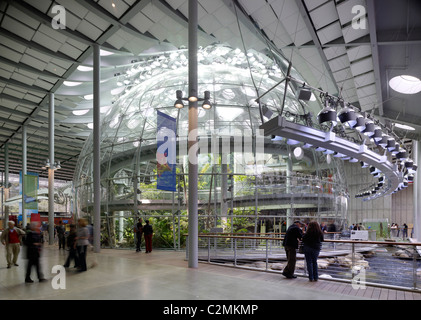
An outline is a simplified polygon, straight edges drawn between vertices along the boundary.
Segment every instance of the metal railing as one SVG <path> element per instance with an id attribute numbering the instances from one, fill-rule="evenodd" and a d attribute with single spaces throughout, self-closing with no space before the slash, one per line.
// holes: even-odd
<path id="1" fill-rule="evenodd" d="M 326 235 L 318 260 L 319 272 L 319 279 L 324 279 L 351 283 L 356 286 L 364 286 L 368 285 L 405 290 L 421 290 L 421 260 L 417 250 L 421 243 L 373 241 L 338 240 L 339 234 Z M 268 272 L 282 273 L 287 261 L 280 234 L 257 236 L 218 235 L 200 234 L 199 239 L 199 250 L 198 255 L 200 261 L 239 268 L 244 268 Z M 304 254 L 297 253 L 296 275 L 306 277 L 307 273 Z M 186 256 L 189 251 L 186 247 Z"/>

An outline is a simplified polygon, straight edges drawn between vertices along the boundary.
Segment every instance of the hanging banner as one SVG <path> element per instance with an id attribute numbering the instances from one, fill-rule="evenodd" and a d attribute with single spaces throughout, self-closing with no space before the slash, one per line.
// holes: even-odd
<path id="1" fill-rule="evenodd" d="M 157 164 L 157 189 L 176 192 L 176 119 L 169 116 L 157 110 L 157 150 L 156 154 Z"/>
<path id="2" fill-rule="evenodd" d="M 38 213 L 38 200 L 37 198 L 39 186 L 39 177 L 37 173 L 33 173 L 29 172 L 25 175 L 24 179 L 22 179 L 22 172 L 20 172 L 20 194 L 22 194 L 22 184 L 24 187 L 24 202 L 23 209 L 31 211 L 26 211 L 26 213 Z"/>

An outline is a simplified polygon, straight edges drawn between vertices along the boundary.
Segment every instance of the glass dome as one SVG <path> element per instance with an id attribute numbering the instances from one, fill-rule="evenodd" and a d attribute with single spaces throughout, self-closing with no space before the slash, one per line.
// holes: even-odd
<path id="1" fill-rule="evenodd" d="M 210 91 L 212 107 L 209 111 L 199 107 L 198 117 L 199 139 L 229 137 L 225 153 L 205 148 L 199 151 L 199 176 L 198 187 L 200 231 L 215 231 L 218 226 L 226 232 L 241 232 L 282 231 L 286 224 L 297 218 L 304 220 L 316 219 L 320 222 L 334 221 L 339 224 L 346 220 L 347 190 L 342 161 L 332 156 L 296 142 L 278 137 L 264 137 L 258 129 L 262 122 L 281 114 L 289 120 L 315 126 L 315 117 L 321 109 L 319 101 L 298 101 L 295 96 L 296 87 L 291 82 L 287 89 L 284 108 L 282 108 L 285 86 L 284 78 L 289 63 L 281 57 L 250 50 L 246 52 L 223 45 L 215 45 L 198 50 L 199 98 L 206 91 Z M 182 246 L 187 220 L 188 161 L 186 156 L 179 152 L 177 158 L 177 192 L 157 190 L 157 156 L 157 110 L 176 119 L 178 148 L 186 141 L 188 133 L 188 108 L 176 109 L 174 105 L 177 90 L 181 90 L 185 97 L 188 91 L 188 65 L 186 49 L 144 56 L 143 60 L 130 67 L 116 90 L 120 92 L 111 109 L 103 116 L 101 130 L 101 186 L 102 244 L 106 246 L 130 246 L 133 222 L 137 217 L 150 218 L 155 225 L 157 246 Z M 92 134 L 84 146 L 75 171 L 76 211 L 78 216 L 89 216 L 93 209 L 92 167 Z M 293 78 L 302 79 L 293 68 Z M 259 107 L 256 99 L 264 94 Z M 221 158 L 229 159 L 225 165 Z M 252 148 L 245 148 L 248 142 Z"/>

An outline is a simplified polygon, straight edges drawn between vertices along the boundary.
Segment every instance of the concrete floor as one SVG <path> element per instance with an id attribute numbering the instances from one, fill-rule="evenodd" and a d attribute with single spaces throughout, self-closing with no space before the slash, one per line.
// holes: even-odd
<path id="1" fill-rule="evenodd" d="M 344 290 L 339 291 L 335 289 L 338 285 L 331 286 L 333 282 L 320 280 L 316 283 L 311 283 L 303 278 L 289 280 L 278 274 L 270 274 L 262 272 L 230 268 L 200 263 L 197 269 L 188 268 L 184 252 L 154 250 L 151 254 L 137 253 L 133 250 L 122 250 L 102 249 L 99 254 L 89 254 L 88 265 L 92 263 L 94 255 L 98 265 L 85 272 L 79 273 L 72 268 L 67 269 L 65 273 L 51 273 L 54 265 L 63 265 L 67 256 L 67 251 L 59 250 L 57 246 L 45 246 L 41 259 L 45 277 L 48 281 L 39 284 L 33 269 L 31 278 L 36 281 L 30 284 L 24 283 L 26 263 L 22 249 L 18 262 L 19 267 L 6 268 L 5 251 L 4 246 L 0 244 L 0 299 L 7 300 L 120 300 L 307 300 L 336 300 L 367 299 L 372 298 Z M 65 285 L 64 289 L 54 289 L 54 285 Z M 66 281 L 57 281 L 58 274 Z"/>

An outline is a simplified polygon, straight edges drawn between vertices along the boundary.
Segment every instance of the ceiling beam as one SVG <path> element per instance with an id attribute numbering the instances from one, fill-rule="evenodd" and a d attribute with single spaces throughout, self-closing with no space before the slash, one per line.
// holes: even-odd
<path id="1" fill-rule="evenodd" d="M 367 0 L 367 5 L 368 21 L 370 37 L 371 48 L 373 63 L 375 81 L 376 93 L 378 102 L 377 104 L 379 115 L 382 116 L 384 112 L 383 107 L 382 83 L 381 79 L 379 57 L 379 53 L 377 41 L 376 20 L 376 12 L 375 7 L 374 0 Z"/>

